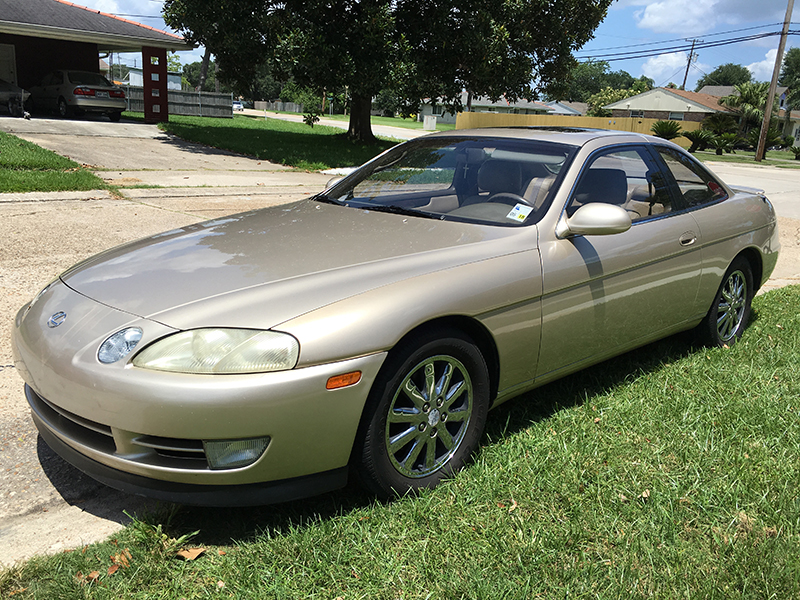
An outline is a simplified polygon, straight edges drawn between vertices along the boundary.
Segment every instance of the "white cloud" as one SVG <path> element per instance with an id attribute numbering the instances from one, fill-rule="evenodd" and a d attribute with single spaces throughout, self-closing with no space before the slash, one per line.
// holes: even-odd
<path id="1" fill-rule="evenodd" d="M 638 27 L 659 32 L 671 32 L 692 34 L 709 30 L 713 25 L 716 0 L 663 0 L 651 3 L 641 10 L 635 13 Z"/>
<path id="2" fill-rule="evenodd" d="M 653 79 L 656 86 L 663 86 L 670 82 L 681 84 L 688 57 L 686 52 L 678 52 L 676 53 L 665 54 L 649 58 L 642 66 L 642 73 L 646 76 Z"/>
<path id="3" fill-rule="evenodd" d="M 765 56 L 764 60 L 747 65 L 747 69 L 751 72 L 754 80 L 761 81 L 771 81 L 777 55 L 777 49 L 771 49 Z"/>
<path id="4" fill-rule="evenodd" d="M 645 6 L 641 9 L 634 12 L 634 17 L 639 28 L 648 29 L 660 33 L 675 33 L 689 36 L 701 34 L 712 30 L 719 25 L 744 25 L 756 22 L 775 21 L 783 21 L 786 8 L 786 0 L 629 0 L 619 0 L 618 7 Z"/>

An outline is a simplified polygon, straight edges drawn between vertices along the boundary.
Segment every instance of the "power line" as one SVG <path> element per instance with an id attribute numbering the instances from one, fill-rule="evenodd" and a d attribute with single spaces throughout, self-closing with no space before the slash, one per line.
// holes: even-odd
<path id="1" fill-rule="evenodd" d="M 686 43 L 681 45 L 664 47 L 651 50 L 644 50 L 621 53 L 612 53 L 590 57 L 583 57 L 585 63 L 596 59 L 600 59 L 606 62 L 647 58 L 661 55 L 671 53 L 688 51 L 692 44 Z M 761 39 L 780 35 L 780 32 L 768 32 L 765 33 L 726 39 L 696 44 L 696 50 L 717 47 Z M 797 35 L 800 31 L 789 31 L 789 35 Z"/>
<path id="2" fill-rule="evenodd" d="M 580 54 L 584 52 L 593 53 L 601 51 L 621 49 L 644 46 L 649 46 L 667 43 L 682 41 L 687 38 L 683 37 L 681 38 L 675 38 L 671 39 L 618 46 L 603 48 L 598 48 L 591 51 L 587 50 L 577 53 Z M 705 37 L 712 37 L 757 29 L 762 29 L 782 25 L 782 22 L 743 28 L 707 34 Z M 792 23 L 795 24 L 800 24 L 800 23 Z"/>

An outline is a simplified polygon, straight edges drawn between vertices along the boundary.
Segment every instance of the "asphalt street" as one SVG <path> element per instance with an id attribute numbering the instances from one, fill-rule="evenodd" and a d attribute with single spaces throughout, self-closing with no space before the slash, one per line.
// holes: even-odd
<path id="1" fill-rule="evenodd" d="M 52 553 L 100 540 L 122 527 L 128 520 L 123 511 L 134 514 L 147 508 L 147 501 L 102 486 L 62 461 L 37 436 L 22 391 L 22 382 L 11 363 L 10 333 L 14 315 L 42 286 L 72 264 L 102 250 L 130 240 L 218 216 L 302 198 L 322 190 L 330 175 L 293 171 L 282 166 L 176 140 L 152 126 L 135 123 L 111 123 L 103 119 L 66 121 L 42 119 L 25 120 L 0 117 L 0 128 L 93 167 L 102 178 L 119 183 L 158 186 L 124 190 L 124 198 L 113 197 L 105 191 L 40 194 L 0 194 L 0 442 L 0 564 L 9 565 L 39 553 Z M 765 189 L 779 213 L 783 251 L 769 288 L 800 282 L 800 170 L 793 170 L 717 163 L 711 166 L 726 182 Z M 407 134 L 408 130 L 400 130 L 394 137 Z"/>

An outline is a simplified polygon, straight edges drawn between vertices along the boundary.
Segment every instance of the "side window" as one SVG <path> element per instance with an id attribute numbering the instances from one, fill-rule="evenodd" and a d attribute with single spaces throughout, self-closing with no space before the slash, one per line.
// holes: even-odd
<path id="1" fill-rule="evenodd" d="M 687 208 L 695 207 L 725 199 L 727 195 L 723 187 L 704 169 L 691 158 L 670 148 L 659 147 L 658 151 L 675 180 L 684 203 Z"/>
<path id="2" fill-rule="evenodd" d="M 643 220 L 671 212 L 672 204 L 667 182 L 658 169 L 646 149 L 639 147 L 616 149 L 595 156 L 582 173 L 572 197 L 567 206 L 567 215 L 571 216 L 580 206 L 593 202 L 601 202 L 618 205 L 626 209 L 634 222 Z"/>

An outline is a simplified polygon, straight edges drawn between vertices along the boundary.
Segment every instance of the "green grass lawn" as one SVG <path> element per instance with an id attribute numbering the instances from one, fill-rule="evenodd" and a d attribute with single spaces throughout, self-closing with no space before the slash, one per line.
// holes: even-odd
<path id="1" fill-rule="evenodd" d="M 410 118 L 406 119 L 398 117 L 390 117 L 372 116 L 371 121 L 372 125 L 379 125 L 406 128 L 409 129 L 423 129 L 424 123 Z M 437 131 L 450 131 L 455 129 L 455 124 L 437 123 L 436 128 Z M 322 115 L 323 118 L 348 122 L 350 117 L 347 115 L 336 115 Z"/>
<path id="2" fill-rule="evenodd" d="M 307 170 L 321 170 L 337 167 L 358 166 L 398 142 L 379 139 L 375 144 L 363 144 L 350 141 L 341 129 L 316 125 L 312 128 L 304 124 L 270 119 L 259 119 L 238 115 L 231 119 L 171 115 L 168 123 L 161 124 L 162 129 L 183 139 Z"/>
<path id="3" fill-rule="evenodd" d="M 697 151 L 693 155 L 698 159 L 704 162 L 726 162 L 769 166 L 792 169 L 800 168 L 800 161 L 796 161 L 793 154 L 789 151 L 779 150 L 770 150 L 766 152 L 765 159 L 760 162 L 755 162 L 755 151 L 741 150 L 737 150 L 732 153 L 725 153 L 717 156 L 714 150 Z"/>
<path id="4" fill-rule="evenodd" d="M 0 193 L 13 192 L 83 191 L 87 190 L 104 189 L 110 187 L 99 178 L 73 161 L 41 147 L 4 132 L 0 132 Z"/>
<path id="5" fill-rule="evenodd" d="M 468 468 L 433 491 L 380 504 L 353 488 L 285 505 L 248 509 L 201 509 L 184 507 L 141 518 L 109 541 L 49 557 L 38 558 L 0 574 L 0 597 L 63 599 L 325 598 L 362 599 L 652 598 L 785 599 L 800 597 L 800 369 L 800 287 L 787 287 L 755 298 L 753 320 L 739 343 L 729 349 L 694 348 L 683 334 L 651 345 L 539 389 L 492 411 L 479 455 Z M 195 561 L 178 560 L 174 552 L 181 547 L 206 549 Z M 176 538 L 200 530 L 188 541 Z"/>

